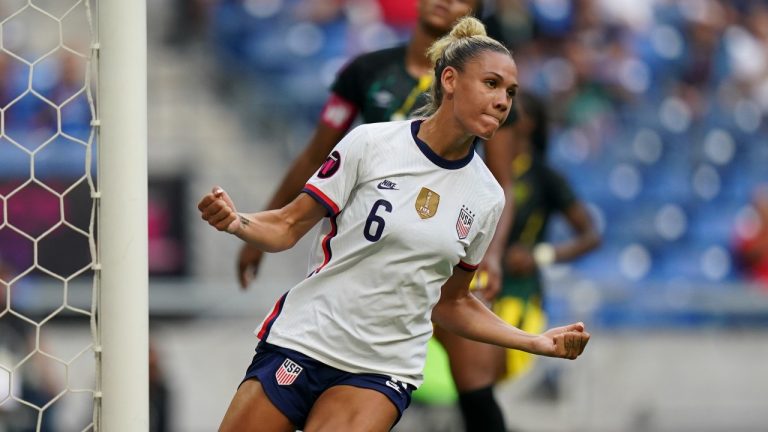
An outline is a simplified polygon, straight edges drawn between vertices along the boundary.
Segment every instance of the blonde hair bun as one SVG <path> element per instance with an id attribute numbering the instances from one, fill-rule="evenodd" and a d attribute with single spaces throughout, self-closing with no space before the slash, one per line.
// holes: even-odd
<path id="1" fill-rule="evenodd" d="M 451 46 L 464 39 L 476 37 L 487 38 L 485 27 L 478 19 L 470 16 L 466 16 L 459 19 L 454 25 L 450 33 L 434 42 L 427 51 L 427 54 L 434 65 L 442 57 L 445 51 Z"/>
<path id="2" fill-rule="evenodd" d="M 469 16 L 465 16 L 458 20 L 450 32 L 450 37 L 457 39 L 466 38 L 476 36 L 488 36 L 484 25 L 476 18 Z"/>

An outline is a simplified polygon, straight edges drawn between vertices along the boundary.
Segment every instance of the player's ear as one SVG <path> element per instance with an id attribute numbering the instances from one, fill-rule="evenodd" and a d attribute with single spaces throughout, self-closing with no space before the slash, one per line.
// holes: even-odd
<path id="1" fill-rule="evenodd" d="M 441 75 L 441 82 L 444 94 L 447 98 L 449 95 L 452 97 L 456 87 L 456 81 L 458 77 L 457 70 L 451 66 L 446 66 Z"/>

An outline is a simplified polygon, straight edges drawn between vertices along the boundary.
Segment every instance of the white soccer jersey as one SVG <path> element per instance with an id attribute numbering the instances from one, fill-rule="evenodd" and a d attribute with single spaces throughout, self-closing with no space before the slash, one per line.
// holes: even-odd
<path id="1" fill-rule="evenodd" d="M 266 342 L 301 352 L 338 369 L 356 373 L 381 373 L 415 386 L 421 385 L 427 342 L 432 333 L 431 312 L 439 298 L 441 288 L 457 266 L 472 271 L 480 263 L 495 230 L 504 202 L 503 190 L 474 151 L 462 160 L 450 161 L 441 158 L 417 137 L 421 120 L 362 125 L 354 129 L 338 144 L 324 164 L 303 189 L 328 209 L 329 214 L 319 235 L 316 258 L 311 260 L 310 275 L 283 296 L 255 333 Z"/>

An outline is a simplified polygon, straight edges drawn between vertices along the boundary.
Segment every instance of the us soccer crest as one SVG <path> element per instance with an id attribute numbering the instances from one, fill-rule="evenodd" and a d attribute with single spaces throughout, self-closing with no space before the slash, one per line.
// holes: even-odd
<path id="1" fill-rule="evenodd" d="M 286 359 L 283 363 L 278 369 L 275 374 L 276 381 L 280 386 L 290 385 L 294 382 L 303 370 L 303 368 L 291 360 L 286 358 Z"/>
<path id="2" fill-rule="evenodd" d="M 462 206 L 456 224 L 456 228 L 459 239 L 463 239 L 467 238 L 473 222 L 474 218 L 474 214 L 470 211 L 464 206 Z"/>
<path id="3" fill-rule="evenodd" d="M 415 204 L 415 208 L 421 219 L 425 219 L 433 217 L 436 213 L 439 204 L 440 196 L 435 192 L 425 187 L 422 187 Z"/>

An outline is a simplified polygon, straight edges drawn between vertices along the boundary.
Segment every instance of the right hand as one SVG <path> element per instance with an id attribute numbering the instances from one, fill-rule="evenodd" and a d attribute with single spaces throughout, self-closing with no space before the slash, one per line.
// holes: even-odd
<path id="1" fill-rule="evenodd" d="M 538 336 L 534 348 L 533 352 L 537 354 L 553 357 L 569 359 L 573 360 L 580 356 L 583 352 L 591 336 L 585 329 L 584 323 L 580 322 L 564 326 L 550 329 Z"/>
<path id="2" fill-rule="evenodd" d="M 240 216 L 237 212 L 231 199 L 225 191 L 219 187 L 214 187 L 211 192 L 205 195 L 198 204 L 198 209 L 200 210 L 202 219 L 206 221 L 215 228 L 220 231 L 225 231 L 231 234 L 235 234 L 239 232 L 242 227 Z"/>
<path id="3" fill-rule="evenodd" d="M 246 243 L 241 248 L 238 259 L 238 276 L 241 288 L 242 289 L 246 289 L 250 283 L 257 275 L 261 260 L 264 252 Z"/>

